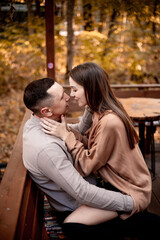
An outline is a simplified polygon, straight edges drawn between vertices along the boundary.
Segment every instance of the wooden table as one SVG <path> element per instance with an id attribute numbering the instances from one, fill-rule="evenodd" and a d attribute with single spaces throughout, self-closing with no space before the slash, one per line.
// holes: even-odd
<path id="1" fill-rule="evenodd" d="M 145 153 L 146 151 L 145 146 L 149 139 L 149 145 L 146 147 L 151 147 L 151 171 L 153 175 L 154 178 L 155 176 L 155 153 L 154 134 L 156 129 L 155 122 L 160 120 L 160 99 L 148 98 L 119 98 L 120 101 L 123 105 L 125 109 L 135 124 L 137 123 L 139 127 L 139 139 L 140 137 L 139 145 L 141 150 L 144 157 L 145 159 Z M 146 133 L 146 142 L 145 139 L 145 126 L 147 130 Z"/>

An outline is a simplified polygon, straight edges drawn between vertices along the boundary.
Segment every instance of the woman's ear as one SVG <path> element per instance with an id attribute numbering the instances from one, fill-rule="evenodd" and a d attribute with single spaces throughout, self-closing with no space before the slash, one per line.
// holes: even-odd
<path id="1" fill-rule="evenodd" d="M 40 111 L 43 116 L 48 117 L 52 116 L 53 115 L 51 110 L 47 107 L 45 107 L 40 110 L 42 111 Z"/>

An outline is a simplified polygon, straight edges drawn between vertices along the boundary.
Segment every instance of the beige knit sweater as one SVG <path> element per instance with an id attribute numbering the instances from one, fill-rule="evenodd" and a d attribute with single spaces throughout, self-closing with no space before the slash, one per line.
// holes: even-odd
<path id="1" fill-rule="evenodd" d="M 80 172 L 82 176 L 86 176 L 93 172 L 96 174 L 99 173 L 105 182 L 109 182 L 123 193 L 131 195 L 134 201 L 134 209 L 131 214 L 122 214 L 122 218 L 124 219 L 132 215 L 132 214 L 146 209 L 150 202 L 151 198 L 151 177 L 148 168 L 146 164 L 139 148 L 138 144 L 136 144 L 135 148 L 131 150 L 128 142 L 127 135 L 124 124 L 120 118 L 110 110 L 100 115 L 101 114 L 93 113 L 93 123 L 90 129 L 86 132 L 85 136 L 80 135 L 79 133 L 73 130 L 71 131 L 66 140 L 66 145 L 74 160 L 76 169 Z"/>

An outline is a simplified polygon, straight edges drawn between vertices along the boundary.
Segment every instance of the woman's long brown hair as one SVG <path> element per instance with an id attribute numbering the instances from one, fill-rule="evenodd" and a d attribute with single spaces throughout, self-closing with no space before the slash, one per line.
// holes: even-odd
<path id="1" fill-rule="evenodd" d="M 129 116 L 125 110 L 123 106 L 118 99 L 117 99 L 112 90 L 109 83 L 109 77 L 105 70 L 98 65 L 94 63 L 90 62 L 86 62 L 88 63 L 81 64 L 75 67 L 70 71 L 70 75 L 72 79 L 80 85 L 84 87 L 85 95 L 87 102 L 88 105 L 92 111 L 102 114 L 103 113 L 107 110 L 111 110 L 117 114 L 122 120 L 125 126 L 130 147 L 132 149 L 134 148 L 136 143 L 138 143 L 139 139 L 139 138 L 134 127 L 132 122 Z"/>

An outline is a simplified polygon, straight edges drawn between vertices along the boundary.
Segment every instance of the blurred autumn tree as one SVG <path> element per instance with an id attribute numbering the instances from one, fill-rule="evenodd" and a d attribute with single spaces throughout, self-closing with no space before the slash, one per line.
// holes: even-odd
<path id="1" fill-rule="evenodd" d="M 110 74 L 111 82 L 118 83 L 134 82 L 145 83 L 160 82 L 159 58 L 160 52 L 160 2 L 157 0 L 152 1 L 146 0 L 137 1 L 123 0 L 67 0 L 56 0 L 55 31 L 56 69 L 57 80 L 63 82 L 65 73 L 69 71 L 73 65 L 86 61 L 95 61 L 107 70 Z M 32 80 L 46 75 L 45 63 L 46 59 L 45 52 L 45 35 L 44 14 L 40 12 L 42 1 L 38 0 L 26 0 L 28 17 L 19 18 L 21 14 L 18 9 L 17 4 L 13 4 L 14 12 L 8 13 L 7 17 L 1 17 L 1 22 L 6 24 L 1 24 L 0 63 L 0 75 L 1 73 L 0 85 L 1 93 L 11 88 L 23 88 L 24 82 Z M 10 19 L 10 14 L 13 14 L 12 21 Z M 24 6 L 25 2 L 20 4 Z M 1 4 L 1 13 L 3 8 Z"/>

